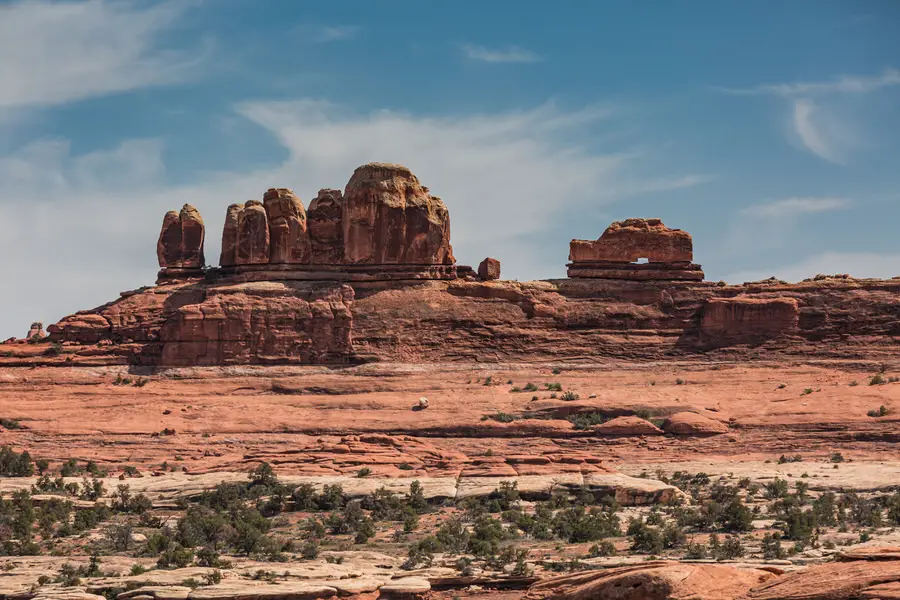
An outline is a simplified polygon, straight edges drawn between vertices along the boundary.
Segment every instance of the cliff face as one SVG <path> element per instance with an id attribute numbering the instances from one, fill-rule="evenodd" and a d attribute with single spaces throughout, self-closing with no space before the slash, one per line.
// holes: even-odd
<path id="1" fill-rule="evenodd" d="M 344 363 L 373 360 L 399 362 L 589 360 L 604 359 L 705 360 L 711 357 L 752 357 L 800 355 L 823 358 L 877 358 L 895 355 L 900 334 L 900 280 L 824 280 L 795 284 L 765 283 L 741 286 L 720 286 L 710 283 L 573 280 L 521 283 L 498 281 L 480 282 L 473 279 L 392 286 L 327 282 L 196 282 L 154 287 L 131 294 L 105 306 L 68 317 L 48 328 L 53 339 L 89 347 L 93 360 L 126 360 L 138 364 L 181 365 L 293 363 Z"/>

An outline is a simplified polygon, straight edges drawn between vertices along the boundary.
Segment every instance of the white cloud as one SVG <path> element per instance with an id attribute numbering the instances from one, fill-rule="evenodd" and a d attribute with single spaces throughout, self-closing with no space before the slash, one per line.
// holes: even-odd
<path id="1" fill-rule="evenodd" d="M 0 295 L 0 337 L 23 334 L 31 320 L 53 321 L 70 312 L 95 306 L 116 297 L 118 291 L 153 282 L 156 272 L 155 243 L 164 212 L 189 202 L 199 208 L 207 226 L 206 254 L 210 263 L 217 264 L 224 213 L 228 204 L 258 197 L 270 186 L 292 186 L 307 203 L 321 187 L 343 187 L 356 165 L 375 160 L 405 163 L 448 205 L 452 214 L 454 251 L 462 264 L 475 264 L 489 254 L 503 261 L 504 277 L 525 279 L 563 275 L 570 235 L 550 233 L 559 223 L 581 218 L 603 205 L 631 195 L 696 185 L 709 177 L 684 173 L 648 175 L 653 167 L 646 156 L 631 152 L 598 154 L 572 141 L 605 125 L 613 126 L 610 111 L 599 109 L 565 112 L 550 105 L 527 111 L 443 118 L 430 118 L 385 111 L 358 116 L 324 102 L 303 100 L 294 102 L 250 102 L 237 107 L 240 113 L 276 136 L 289 154 L 281 163 L 266 168 L 206 175 L 186 185 L 166 185 L 161 143 L 156 140 L 130 140 L 109 151 L 73 156 L 65 141 L 36 142 L 0 159 L 0 256 L 20 258 L 0 264 L 0 281 L 15 282 Z M 597 222 L 597 235 L 608 224 Z"/>
<path id="2" fill-rule="evenodd" d="M 769 269 L 751 270 L 733 273 L 723 279 L 730 283 L 741 283 L 751 281 L 758 281 L 772 276 L 790 282 L 795 282 L 821 274 L 828 275 L 846 273 L 859 278 L 889 278 L 900 275 L 900 254 L 893 254 L 825 252 L 820 254 L 813 255 L 793 264 L 779 265 Z"/>
<path id="3" fill-rule="evenodd" d="M 189 3 L 170 1 L 148 6 L 131 1 L 84 0 L 77 2 L 18 1 L 0 8 L 0 108 L 46 106 L 150 86 L 169 84 L 180 81 L 193 74 L 205 51 L 193 56 L 170 50 L 159 50 L 159 38 L 174 25 Z"/>
<path id="4" fill-rule="evenodd" d="M 721 92 L 734 95 L 774 95 L 788 97 L 801 95 L 806 96 L 816 94 L 839 93 L 863 94 L 875 91 L 890 86 L 900 85 L 900 70 L 888 68 L 881 75 L 873 76 L 842 76 L 829 81 L 809 82 L 797 82 L 774 84 L 764 84 L 748 88 L 729 88 L 717 87 L 712 89 Z"/>
<path id="5" fill-rule="evenodd" d="M 362 28 L 357 25 L 344 25 L 322 26 L 307 24 L 302 24 L 296 28 L 296 32 L 308 43 L 325 43 L 339 41 L 346 41 L 356 38 Z"/>
<path id="6" fill-rule="evenodd" d="M 791 117 L 791 132 L 793 136 L 802 147 L 823 159 L 836 164 L 845 165 L 852 150 L 861 144 L 861 140 L 851 129 L 850 125 L 833 112 L 822 110 L 818 105 L 807 99 L 798 99 L 793 101 L 793 109 Z"/>
<path id="7" fill-rule="evenodd" d="M 537 62 L 541 60 L 540 56 L 533 52 L 517 46 L 511 46 L 504 48 L 488 48 L 484 46 L 471 44 L 463 44 L 462 49 L 466 57 L 472 60 L 493 63 L 526 63 Z"/>
<path id="8" fill-rule="evenodd" d="M 839 210 L 849 208 L 851 204 L 848 199 L 835 197 L 793 197 L 767 203 L 753 205 L 742 209 L 741 213 L 748 216 L 770 219 L 781 219 L 790 218 L 802 215 Z"/>

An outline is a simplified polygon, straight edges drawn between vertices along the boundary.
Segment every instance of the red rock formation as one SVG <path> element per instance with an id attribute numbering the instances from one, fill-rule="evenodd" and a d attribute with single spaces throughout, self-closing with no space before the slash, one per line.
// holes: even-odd
<path id="1" fill-rule="evenodd" d="M 228 207 L 223 230 L 220 259 L 220 266 L 225 267 L 230 267 L 236 264 L 238 238 L 239 218 L 244 206 L 243 204 L 233 204 Z"/>
<path id="2" fill-rule="evenodd" d="M 310 286 L 258 283 L 216 287 L 199 303 L 182 305 L 167 319 L 160 333 L 162 348 L 160 365 L 176 366 L 294 362 L 309 363 L 336 363 L 348 361 L 351 349 L 352 316 L 349 306 L 353 296 L 352 288 L 337 286 Z"/>
<path id="3" fill-rule="evenodd" d="M 488 257 L 481 262 L 478 267 L 478 277 L 483 280 L 496 280 L 500 278 L 501 266 L 500 261 L 496 259 Z"/>
<path id="4" fill-rule="evenodd" d="M 270 242 L 270 235 L 266 210 L 259 201 L 248 201 L 238 215 L 238 232 L 235 259 L 235 265 L 267 264 L 269 260 Z"/>
<path id="5" fill-rule="evenodd" d="M 310 239 L 307 230 L 307 216 L 301 200 L 296 196 L 292 190 L 285 188 L 271 188 L 264 194 L 263 201 L 267 215 L 270 240 L 269 262 L 273 264 L 287 263 L 292 264 L 306 264 L 310 262 L 311 254 Z"/>
<path id="6" fill-rule="evenodd" d="M 693 257 L 692 238 L 687 232 L 666 227 L 660 219 L 629 219 L 624 221 L 612 223 L 596 241 L 572 240 L 570 244 L 569 267 L 569 276 L 586 278 L 703 280 L 703 274 L 698 265 L 692 264 Z M 636 263 L 641 259 L 647 259 L 647 264 Z"/>
<path id="7" fill-rule="evenodd" d="M 680 412 L 668 417 L 663 425 L 663 431 L 670 434 L 686 436 L 702 436 L 723 434 L 728 432 L 728 426 L 720 421 L 705 416 L 694 412 Z"/>
<path id="8" fill-rule="evenodd" d="M 788 297 L 774 298 L 753 298 L 740 296 L 733 298 L 718 298 L 710 299 L 703 308 L 700 335 L 702 344 L 707 347 L 718 347 L 743 343 L 750 344 L 757 343 L 796 331 L 799 325 L 799 307 L 797 299 Z"/>
<path id="9" fill-rule="evenodd" d="M 631 263 L 645 257 L 651 263 L 673 263 L 684 262 L 689 263 L 693 261 L 692 237 L 687 232 L 666 227 L 660 219 L 628 219 L 624 221 L 612 223 L 596 241 L 573 240 L 570 246 L 570 261 L 575 262 L 616 262 Z"/>
<path id="10" fill-rule="evenodd" d="M 586 571 L 554 577 L 533 585 L 526 596 L 526 600 L 581 600 L 613 598 L 617 600 L 661 600 L 693 598 L 707 600 L 735 600 L 753 587 L 776 579 L 776 574 L 758 569 L 741 569 L 728 565 L 689 564 L 673 562 L 652 562 L 643 564 L 607 569 Z"/>
<path id="11" fill-rule="evenodd" d="M 203 221 L 197 209 L 186 203 L 182 208 L 180 213 L 170 211 L 165 215 L 157 245 L 157 254 L 159 265 L 162 269 L 199 269 L 205 265 L 203 250 L 205 231 Z"/>
<path id="12" fill-rule="evenodd" d="M 356 169 L 345 189 L 343 216 L 344 262 L 352 264 L 452 265 L 455 261 L 450 244 L 450 230 L 449 213 L 441 200 L 432 195 L 406 167 L 382 163 L 370 163 Z"/>
<path id="13" fill-rule="evenodd" d="M 43 326 L 42 322 L 35 322 L 31 324 L 31 325 L 25 339 L 30 340 L 33 338 L 41 339 L 45 337 L 45 334 L 43 330 Z"/>
<path id="14" fill-rule="evenodd" d="M 746 600 L 853 600 L 859 598 L 892 598 L 885 594 L 897 588 L 893 584 L 900 582 L 900 560 L 858 560 L 817 565 L 804 570 L 788 574 L 753 588 L 746 596 Z"/>
<path id="15" fill-rule="evenodd" d="M 342 223 L 343 201 L 343 195 L 340 190 L 322 189 L 310 204 L 307 214 L 312 253 L 311 262 L 315 264 L 340 264 L 343 260 L 343 228 Z"/>
<path id="16" fill-rule="evenodd" d="M 662 435 L 663 431 L 649 421 L 636 416 L 621 416 L 591 428 L 592 431 L 602 435 L 618 436 Z"/>

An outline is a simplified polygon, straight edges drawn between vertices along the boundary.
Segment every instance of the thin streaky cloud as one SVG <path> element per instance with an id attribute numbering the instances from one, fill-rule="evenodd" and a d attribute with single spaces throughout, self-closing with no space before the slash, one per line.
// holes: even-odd
<path id="1" fill-rule="evenodd" d="M 316 40 L 321 43 L 335 41 L 344 41 L 352 39 L 356 37 L 360 30 L 360 26 L 356 25 L 341 25 L 337 26 L 326 26 L 321 29 Z"/>
<path id="2" fill-rule="evenodd" d="M 893 68 L 887 68 L 881 75 L 873 76 L 855 76 L 845 75 L 829 81 L 809 82 L 795 82 L 775 84 L 763 84 L 747 88 L 713 87 L 714 91 L 732 95 L 773 95 L 785 97 L 816 94 L 837 93 L 866 94 L 887 87 L 900 85 L 900 70 Z"/>
<path id="3" fill-rule="evenodd" d="M 771 202 L 752 205 L 741 210 L 742 214 L 753 217 L 777 219 L 792 217 L 801 215 L 827 212 L 846 209 L 850 207 L 852 203 L 849 199 L 838 197 L 791 197 Z"/>
<path id="4" fill-rule="evenodd" d="M 465 55 L 468 59 L 484 62 L 493 63 L 529 63 L 541 61 L 541 57 L 535 53 L 531 51 L 518 46 L 510 46 L 503 48 L 488 48 L 484 46 L 471 44 L 464 44 L 462 48 Z"/>
<path id="5" fill-rule="evenodd" d="M 93 0 L 69 2 L 28 1 L 0 6 L 0 99 L 0 109 L 46 107 L 148 87 L 172 84 L 196 77 L 210 50 L 206 41 L 198 48 L 169 48 L 163 41 L 163 36 L 175 27 L 185 12 L 194 3 L 169 1 L 147 6 L 143 3 Z"/>
<path id="6" fill-rule="evenodd" d="M 816 105 L 811 100 L 801 99 L 794 102 L 792 121 L 793 130 L 802 145 L 809 151 L 823 159 L 836 164 L 844 164 L 843 159 L 834 142 L 830 138 L 817 123 L 815 118 L 817 111 Z"/>

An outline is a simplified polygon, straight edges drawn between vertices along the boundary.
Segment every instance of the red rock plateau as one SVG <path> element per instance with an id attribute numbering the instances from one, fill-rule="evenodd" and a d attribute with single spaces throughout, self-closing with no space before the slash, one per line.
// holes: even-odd
<path id="1" fill-rule="evenodd" d="M 266 461 L 291 485 L 340 483 L 348 497 L 364 497 L 382 485 L 400 493 L 417 479 L 431 502 L 489 496 L 503 482 L 514 482 L 527 502 L 549 498 L 555 490 L 612 497 L 634 517 L 656 505 L 693 502 L 674 473 L 704 473 L 713 481 L 765 486 L 776 480 L 804 481 L 815 498 L 830 492 L 874 495 L 891 492 L 900 479 L 900 368 L 900 281 L 818 276 L 796 284 L 772 280 L 734 285 L 703 281 L 689 234 L 648 218 L 613 223 L 597 241 L 572 240 L 568 279 L 526 282 L 500 281 L 498 260 L 487 258 L 477 271 L 454 264 L 448 208 L 405 167 L 375 163 L 358 168 L 344 190 L 322 189 L 307 209 L 291 189 L 271 188 L 259 200 L 228 206 L 219 268 L 204 265 L 202 218 L 190 205 L 165 216 L 157 250 L 161 269 L 156 285 L 124 293 L 110 303 L 66 317 L 43 332 L 36 322 L 25 339 L 0 344 L 0 441 L 58 465 L 72 458 L 92 461 L 110 473 L 110 490 L 133 468 L 152 476 L 127 479 L 133 491 L 144 493 L 163 511 L 221 482 L 244 481 L 248 470 Z M 558 576 L 543 558 L 562 551 L 561 560 L 582 560 L 591 545 L 531 544 L 528 578 L 509 572 L 461 576 L 452 556 L 419 570 L 403 570 L 385 532 L 376 546 L 342 545 L 326 557 L 278 566 L 237 558 L 221 584 L 193 589 L 180 582 L 206 573 L 198 566 L 127 580 L 131 562 L 113 557 L 106 563 L 119 571 L 120 600 L 229 598 L 424 597 L 560 598 L 839 599 L 900 597 L 900 563 L 895 552 L 870 549 L 900 542 L 889 526 L 858 532 L 821 531 L 821 542 L 774 562 L 758 549 L 773 522 L 759 516 L 744 540 L 751 548 L 741 562 L 646 561 L 646 555 L 628 556 L 628 540 L 615 540 L 620 557 L 591 556 L 588 571 Z M 17 576 L 0 580 L 3 597 L 31 600 L 37 578 L 59 567 L 54 557 L 0 559 Z M 277 585 L 249 582 L 251 572 L 272 568 L 287 573 Z M 26 478 L 0 478 L 4 495 L 36 483 Z M 111 590 L 109 582 L 79 589 L 78 600 Z M 39 597 L 69 599 L 72 593 L 49 587 Z"/>

